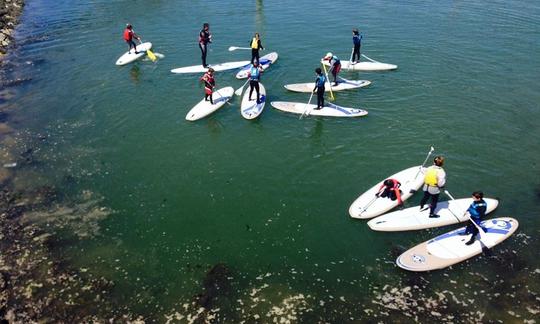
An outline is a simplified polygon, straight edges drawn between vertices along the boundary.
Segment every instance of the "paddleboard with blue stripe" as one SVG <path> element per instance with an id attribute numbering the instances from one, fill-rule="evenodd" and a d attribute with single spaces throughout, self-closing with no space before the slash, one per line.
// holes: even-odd
<path id="1" fill-rule="evenodd" d="M 267 70 L 270 66 L 272 64 L 278 59 L 278 53 L 276 52 L 272 52 L 270 53 L 265 55 L 261 57 L 260 58 L 260 63 L 259 61 L 260 66 L 263 70 Z M 251 66 L 252 65 L 248 65 L 239 70 L 235 77 L 238 79 L 244 79 L 248 77 L 248 73 Z"/>
<path id="2" fill-rule="evenodd" d="M 517 229 L 519 225 L 518 221 L 512 218 L 506 217 L 502 217 L 483 221 L 480 226 L 486 231 L 485 237 L 481 238 L 477 235 L 476 241 L 470 245 L 464 244 L 470 239 L 471 235 L 459 235 L 464 234 L 466 227 L 457 229 L 420 244 L 410 249 L 399 256 L 396 261 L 397 265 L 405 270 L 418 272 L 442 269 L 473 257 L 494 246 L 502 242 L 514 233 Z"/>
<path id="3" fill-rule="evenodd" d="M 274 101 L 270 104 L 275 108 L 282 111 L 298 114 L 302 114 L 316 116 L 341 117 L 358 117 L 365 116 L 369 113 L 367 111 L 359 108 L 351 108 L 339 106 L 331 103 L 327 103 L 323 108 L 319 110 L 315 109 L 317 106 L 313 104 L 309 104 L 297 102 L 290 102 Z"/>
<path id="4" fill-rule="evenodd" d="M 253 89 L 253 93 L 251 95 L 251 100 L 249 100 L 249 96 L 250 92 L 249 85 L 244 92 L 243 98 L 242 99 L 240 111 L 242 116 L 246 119 L 254 119 L 258 117 L 262 112 L 264 108 L 266 101 L 266 93 L 265 88 L 262 83 L 259 82 L 260 100 L 258 103 L 256 99 L 257 98 L 256 91 L 257 90 Z"/>
<path id="5" fill-rule="evenodd" d="M 213 104 L 208 101 L 202 100 L 189 111 L 186 116 L 186 120 L 193 121 L 206 117 L 220 108 L 232 98 L 234 91 L 233 87 L 226 87 L 221 89 L 217 90 L 213 93 Z"/>

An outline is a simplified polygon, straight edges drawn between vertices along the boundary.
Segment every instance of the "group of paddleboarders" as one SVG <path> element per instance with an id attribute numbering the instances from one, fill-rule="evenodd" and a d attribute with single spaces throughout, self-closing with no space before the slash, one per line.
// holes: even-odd
<path id="1" fill-rule="evenodd" d="M 420 211 L 424 210 L 424 205 L 431 199 L 429 207 L 430 208 L 429 217 L 434 218 L 441 217 L 435 213 L 438 202 L 439 196 L 446 183 L 446 173 L 443 167 L 445 161 L 443 156 L 436 156 L 433 161 L 433 165 L 427 168 L 424 177 L 423 196 L 420 202 Z M 473 201 L 466 212 L 472 217 L 464 232 L 459 235 L 465 235 L 472 234 L 471 239 L 464 244 L 469 245 L 474 243 L 479 232 L 478 228 L 485 215 L 487 207 L 487 203 L 483 199 L 483 192 L 479 191 L 472 192 Z M 401 184 L 398 180 L 390 178 L 384 181 L 375 195 L 378 197 L 387 198 L 393 200 L 398 200 L 398 204 L 402 206 L 401 193 L 400 188 Z"/>

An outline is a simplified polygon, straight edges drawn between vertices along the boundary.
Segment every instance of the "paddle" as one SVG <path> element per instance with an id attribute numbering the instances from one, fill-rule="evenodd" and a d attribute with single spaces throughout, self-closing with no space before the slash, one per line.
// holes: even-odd
<path id="1" fill-rule="evenodd" d="M 329 86 L 331 97 L 332 100 L 335 100 L 332 89 L 331 83 L 329 78 L 328 75 L 326 68 L 324 64 L 322 64 L 324 70 Z"/>
<path id="2" fill-rule="evenodd" d="M 305 109 L 301 116 L 298 118 L 301 119 L 304 117 L 305 114 L 306 116 L 309 114 L 306 114 L 308 110 L 308 108 L 312 99 L 314 92 L 312 91 L 307 104 L 306 103 Z"/>
<path id="3" fill-rule="evenodd" d="M 228 51 L 232 51 L 240 49 L 241 50 L 249 50 L 252 48 L 242 47 L 230 46 L 228 49 Z"/>
<path id="4" fill-rule="evenodd" d="M 478 230 L 480 235 L 480 240 L 483 240 L 486 244 L 485 243 L 486 247 L 489 245 L 491 245 L 492 247 L 493 243 L 492 240 L 488 238 L 486 232 L 470 217 L 470 213 L 466 210 L 464 214 L 465 215 L 467 214 L 469 219 L 472 223 Z M 454 197 L 446 190 L 444 190 L 444 192 L 450 199 L 455 201 Z"/>
<path id="5" fill-rule="evenodd" d="M 377 61 L 370 58 L 363 54 L 360 55 L 372 62 L 377 63 L 381 63 Z"/>
<path id="6" fill-rule="evenodd" d="M 149 49 L 147 49 L 146 52 L 147 56 L 154 62 L 158 59 L 157 58 L 155 54 Z M 140 37 L 139 40 L 140 44 L 142 44 L 142 40 Z"/>
<path id="7" fill-rule="evenodd" d="M 348 67 L 348 70 L 350 70 L 352 65 L 353 65 L 352 58 L 353 60 L 354 48 L 353 46 L 351 53 L 349 63 L 350 63 Z"/>
<path id="8" fill-rule="evenodd" d="M 431 148 L 426 157 L 426 158 L 420 167 L 414 179 L 418 178 L 417 177 L 420 173 L 425 164 L 434 150 L 434 148 L 432 145 Z"/>
<path id="9" fill-rule="evenodd" d="M 249 77 L 244 84 L 234 92 L 236 94 L 234 95 L 240 96 L 243 91 L 244 88 L 249 81 Z"/>
<path id="10" fill-rule="evenodd" d="M 381 196 L 377 193 L 373 199 L 363 208 L 361 210 L 359 215 L 361 216 L 363 213 L 363 212 L 367 211 L 367 209 Z"/>

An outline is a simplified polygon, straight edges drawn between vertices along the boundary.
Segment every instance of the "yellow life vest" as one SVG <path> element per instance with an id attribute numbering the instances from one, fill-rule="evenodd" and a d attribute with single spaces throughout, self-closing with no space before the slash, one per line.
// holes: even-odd
<path id="1" fill-rule="evenodd" d="M 438 172 L 438 168 L 431 167 L 427 169 L 424 180 L 424 183 L 430 186 L 437 186 L 438 184 L 438 176 L 437 178 Z"/>
<path id="2" fill-rule="evenodd" d="M 252 40 L 251 44 L 251 48 L 254 49 L 258 49 L 258 40 L 255 36 Z"/>

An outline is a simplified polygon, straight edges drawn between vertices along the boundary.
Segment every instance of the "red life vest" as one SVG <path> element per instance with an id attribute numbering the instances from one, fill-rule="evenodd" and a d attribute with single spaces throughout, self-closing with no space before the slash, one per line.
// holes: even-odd
<path id="1" fill-rule="evenodd" d="M 131 41 L 133 37 L 133 31 L 127 28 L 124 31 L 124 33 L 123 37 L 125 41 Z"/>

